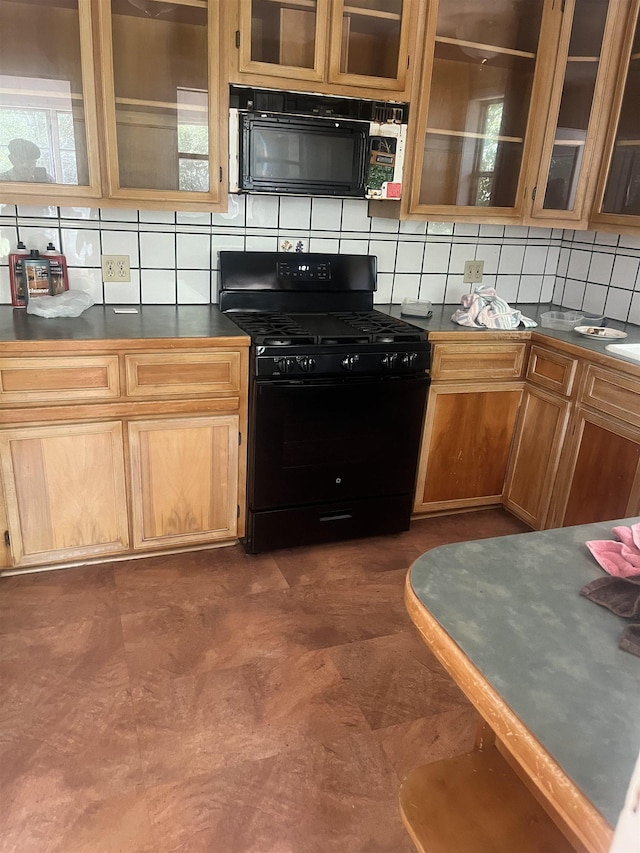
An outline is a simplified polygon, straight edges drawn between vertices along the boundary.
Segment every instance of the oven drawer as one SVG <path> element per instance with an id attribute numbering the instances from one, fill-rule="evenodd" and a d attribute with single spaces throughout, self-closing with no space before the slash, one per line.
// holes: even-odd
<path id="1" fill-rule="evenodd" d="M 245 547 L 251 554 L 266 550 L 365 537 L 374 533 L 378 535 L 401 532 L 409 529 L 412 503 L 412 494 L 374 498 L 277 510 L 272 510 L 248 514 Z"/>

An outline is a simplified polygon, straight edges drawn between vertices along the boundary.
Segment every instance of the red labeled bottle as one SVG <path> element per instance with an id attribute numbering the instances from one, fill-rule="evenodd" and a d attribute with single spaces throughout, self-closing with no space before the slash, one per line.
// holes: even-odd
<path id="1" fill-rule="evenodd" d="M 25 283 L 23 265 L 23 259 L 30 257 L 30 252 L 26 248 L 23 242 L 19 241 L 17 245 L 16 251 L 9 254 L 9 274 L 10 280 L 11 302 L 14 307 L 25 307 L 26 303 L 25 292 Z"/>

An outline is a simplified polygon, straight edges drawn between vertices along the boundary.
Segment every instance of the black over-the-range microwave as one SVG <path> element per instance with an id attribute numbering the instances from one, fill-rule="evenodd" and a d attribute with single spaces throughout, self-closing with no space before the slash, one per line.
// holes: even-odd
<path id="1" fill-rule="evenodd" d="M 269 193 L 383 199 L 400 199 L 408 112 L 408 104 L 374 101 L 271 90 L 261 90 L 232 86 L 230 90 L 230 192 Z"/>

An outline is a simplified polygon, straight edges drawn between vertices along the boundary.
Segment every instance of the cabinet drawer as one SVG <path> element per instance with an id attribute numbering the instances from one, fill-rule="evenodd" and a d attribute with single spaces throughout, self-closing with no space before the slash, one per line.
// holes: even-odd
<path id="1" fill-rule="evenodd" d="M 57 402 L 113 399 L 119 397 L 118 355 L 104 355 L 102 356 L 32 357 L 0 358 L 0 402 L 5 403 Z"/>
<path id="2" fill-rule="evenodd" d="M 569 397 L 573 388 L 577 369 L 578 361 L 572 357 L 534 345 L 531 348 L 526 377 L 530 381 L 547 389 Z"/>
<path id="3" fill-rule="evenodd" d="M 581 391 L 581 402 L 596 409 L 601 412 L 610 414 L 626 422 L 640 427 L 640 381 L 631 377 L 611 371 L 592 365 L 588 365 Z"/>
<path id="4" fill-rule="evenodd" d="M 494 344 L 467 344 L 435 343 L 432 353 L 432 378 L 436 380 L 467 379 L 513 379 L 522 377 L 526 347 L 526 343 Z"/>
<path id="5" fill-rule="evenodd" d="M 174 352 L 164 353 L 130 354 L 125 356 L 127 395 L 136 397 L 178 395 L 198 395 L 218 392 L 239 393 L 241 381 L 241 358 L 239 352 L 194 352 L 182 353 Z"/>

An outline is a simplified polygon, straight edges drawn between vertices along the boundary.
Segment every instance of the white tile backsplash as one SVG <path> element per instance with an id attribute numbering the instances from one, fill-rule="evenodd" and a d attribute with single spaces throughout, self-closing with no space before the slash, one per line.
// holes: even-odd
<path id="1" fill-rule="evenodd" d="M 446 274 L 425 273 L 421 277 L 419 296 L 420 299 L 428 300 L 435 304 L 439 304 L 444 302 L 447 279 Z"/>
<path id="2" fill-rule="evenodd" d="M 525 245 L 505 245 L 502 248 L 498 265 L 498 275 L 508 274 L 513 275 L 521 275 L 524 261 Z"/>
<path id="3" fill-rule="evenodd" d="M 284 241 L 305 251 L 376 255 L 379 275 L 375 303 L 401 302 L 407 295 L 455 305 L 472 287 L 461 280 L 466 259 L 484 260 L 484 283 L 495 286 L 500 296 L 511 302 L 552 301 L 563 306 L 593 313 L 604 312 L 613 319 L 640 323 L 640 238 L 630 235 L 518 226 L 405 221 L 369 216 L 367 201 L 350 199 L 231 195 L 226 213 L 155 211 L 70 207 L 0 206 L 0 302 L 9 303 L 7 255 L 21 238 L 29 248 L 44 250 L 49 240 L 66 253 L 72 282 L 106 304 L 169 303 L 202 304 L 217 300 L 219 250 L 276 251 Z M 101 254 L 129 255 L 133 282 L 102 284 Z"/>
<path id="4" fill-rule="evenodd" d="M 174 233 L 160 232 L 141 232 L 139 236 L 140 252 L 140 269 L 150 268 L 155 269 L 168 269 L 175 270 L 176 264 L 176 239 Z"/>
<path id="5" fill-rule="evenodd" d="M 68 266 L 78 266 L 101 267 L 101 257 L 100 234 L 99 230 L 77 229 L 70 229 L 62 227 L 61 232 L 62 252 L 66 257 Z M 117 254 L 124 254 L 122 251 Z"/>
<path id="6" fill-rule="evenodd" d="M 211 261 L 211 239 L 210 234 L 206 233 L 200 234 L 194 234 L 190 233 L 186 234 L 179 233 L 176 238 L 177 266 L 178 270 L 209 270 Z"/>
<path id="7" fill-rule="evenodd" d="M 141 295 L 143 304 L 176 304 L 176 271 L 165 269 L 141 269 Z"/>
<path id="8" fill-rule="evenodd" d="M 131 270 L 131 282 L 126 283 L 114 282 L 108 282 L 103 284 L 104 292 L 104 300 L 105 304 L 139 304 L 141 300 L 140 297 L 140 274 L 138 270 Z"/>
<path id="9" fill-rule="evenodd" d="M 198 269 L 196 270 L 180 270 L 177 274 L 177 300 L 179 304 L 208 304 L 211 300 L 211 272 L 208 270 Z"/>
<path id="10" fill-rule="evenodd" d="M 396 252 L 399 244 L 394 240 L 370 240 L 368 253 L 377 256 L 377 268 L 378 272 L 384 272 L 393 273 L 396 268 Z"/>
<path id="11" fill-rule="evenodd" d="M 128 255 L 130 259 L 130 267 L 139 267 L 139 235 L 137 231 L 114 231 L 103 229 L 101 233 L 102 245 L 101 250 L 103 254 L 113 254 Z"/>
<path id="12" fill-rule="evenodd" d="M 424 273 L 431 273 L 446 274 L 448 272 L 451 253 L 451 243 L 439 243 L 427 242 L 425 246 L 422 269 Z"/>
<path id="13" fill-rule="evenodd" d="M 311 229 L 321 231 L 338 231 L 341 229 L 342 207 L 340 200 L 328 198 L 313 198 L 311 208 Z"/>
<path id="14" fill-rule="evenodd" d="M 425 246 L 423 242 L 408 242 L 402 241 L 398 243 L 395 272 L 398 273 L 409 273 L 418 274 L 422 271 L 423 265 L 423 258 Z"/>
<path id="15" fill-rule="evenodd" d="M 613 287 L 609 287 L 605 307 L 605 312 L 606 316 L 618 320 L 625 322 L 627 319 L 631 303 L 632 293 L 631 291 Z"/>
<path id="16" fill-rule="evenodd" d="M 280 202 L 279 225 L 279 229 L 297 232 L 304 232 L 309 230 L 311 226 L 311 198 L 301 197 L 282 197 Z"/>
<path id="17" fill-rule="evenodd" d="M 581 308 L 591 314 L 596 315 L 604 312 L 608 289 L 605 285 L 594 283 L 587 283 L 583 303 Z"/>
<path id="18" fill-rule="evenodd" d="M 638 274 L 639 262 L 638 258 L 622 255 L 617 255 L 615 259 L 611 276 L 610 284 L 614 287 L 634 290 Z"/>
<path id="19" fill-rule="evenodd" d="M 613 265 L 615 258 L 614 254 L 602 252 L 594 252 L 588 272 L 588 281 L 599 284 L 606 285 L 611 281 Z"/>
<path id="20" fill-rule="evenodd" d="M 401 273 L 395 275 L 394 279 L 392 299 L 393 303 L 400 303 L 406 298 L 418 298 L 420 287 L 420 273 Z"/>

